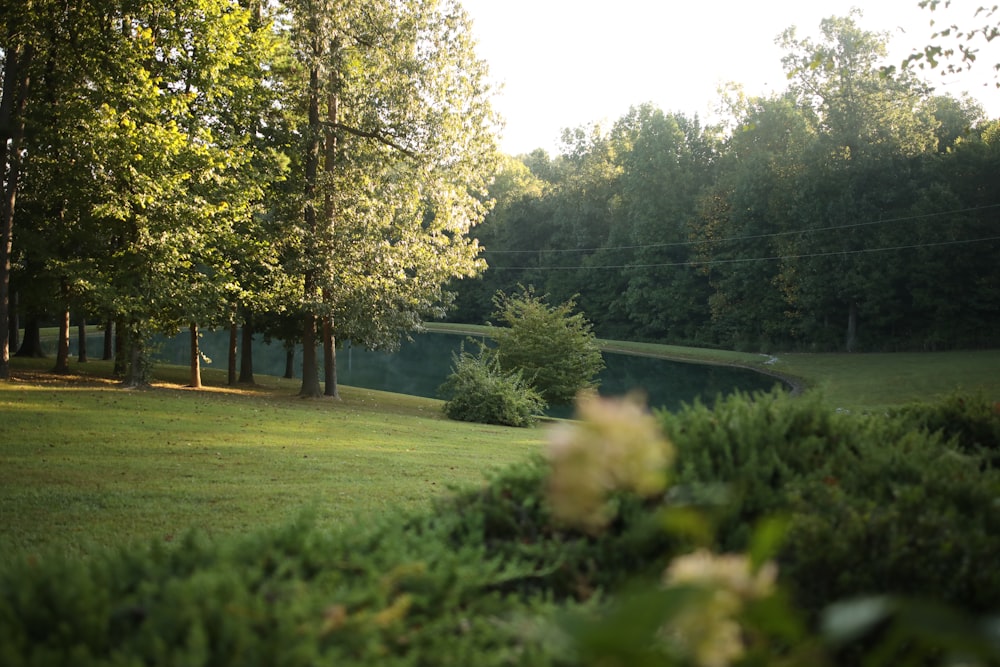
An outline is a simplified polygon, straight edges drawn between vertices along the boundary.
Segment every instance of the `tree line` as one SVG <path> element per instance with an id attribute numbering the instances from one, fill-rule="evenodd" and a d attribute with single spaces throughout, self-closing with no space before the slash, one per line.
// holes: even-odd
<path id="1" fill-rule="evenodd" d="M 304 345 L 302 395 L 320 395 L 320 365 L 326 394 L 337 395 L 335 345 L 339 336 L 371 347 L 390 346 L 423 318 L 439 315 L 448 301 L 443 282 L 480 271 L 484 263 L 466 232 L 485 214 L 486 188 L 497 165 L 496 125 L 485 64 L 476 57 L 469 18 L 455 0 L 283 0 L 88 0 L 83 2 L 0 0 L 0 149 L 3 153 L 2 243 L 0 247 L 0 377 L 8 377 L 11 347 L 31 354 L 40 321 L 60 323 L 56 370 L 66 370 L 71 316 L 82 322 L 114 322 L 116 333 L 116 368 L 131 385 L 147 379 L 151 335 L 191 329 L 193 384 L 200 384 L 198 329 L 231 327 L 243 327 L 244 359 L 254 332 Z"/>
<path id="2" fill-rule="evenodd" d="M 456 320 L 476 322 L 489 318 L 490 294 L 530 284 L 557 302 L 574 297 L 601 336 L 755 350 L 851 351 L 932 350 L 1000 345 L 1000 187 L 1000 120 L 990 120 L 972 99 L 937 95 L 909 69 L 885 67 L 887 35 L 860 30 L 853 15 L 823 20 L 818 39 L 803 39 L 791 28 L 780 37 L 789 86 L 781 93 L 750 99 L 736 87 L 724 93 L 722 121 L 712 124 L 648 105 L 636 106 L 606 129 L 596 125 L 565 131 L 557 157 L 540 150 L 506 161 L 491 191 L 497 205 L 475 232 L 490 268 L 480 278 L 455 284 L 459 293 Z"/>

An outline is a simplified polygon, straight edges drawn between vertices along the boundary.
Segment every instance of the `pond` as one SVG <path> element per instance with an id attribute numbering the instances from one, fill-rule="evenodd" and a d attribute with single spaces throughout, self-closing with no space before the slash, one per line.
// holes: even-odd
<path id="1" fill-rule="evenodd" d="M 768 391 L 781 382 L 773 377 L 742 368 L 686 363 L 618 353 L 604 353 L 606 367 L 599 377 L 601 395 L 622 395 L 632 390 L 642 390 L 647 395 L 650 406 L 674 410 L 697 399 L 709 405 L 719 396 L 738 391 Z M 451 371 L 452 355 L 458 352 L 463 344 L 471 352 L 478 350 L 465 335 L 442 333 L 417 334 L 396 353 L 374 352 L 348 345 L 338 350 L 338 382 L 344 385 L 436 398 L 438 388 Z M 254 339 L 254 373 L 282 376 L 285 366 L 285 353 L 282 344 L 266 344 Z M 228 332 L 204 332 L 201 343 L 202 351 L 212 360 L 211 367 L 226 368 Z M 156 356 L 158 360 L 176 364 L 188 364 L 189 336 L 185 333 L 173 339 L 162 341 Z M 555 408 L 549 413 L 553 416 L 569 416 L 571 410 Z M 301 348 L 296 355 L 296 376 L 301 378 Z"/>

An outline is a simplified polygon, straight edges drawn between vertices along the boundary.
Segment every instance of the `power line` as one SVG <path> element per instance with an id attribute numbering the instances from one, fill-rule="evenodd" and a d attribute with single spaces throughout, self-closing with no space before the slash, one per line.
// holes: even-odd
<path id="1" fill-rule="evenodd" d="M 558 253 L 611 251 L 690 246 L 709 243 L 718 243 L 769 238 L 791 235 L 799 235 L 829 231 L 836 231 L 868 226 L 898 222 L 912 221 L 947 215 L 952 215 L 1000 208 L 1000 204 L 993 204 L 976 207 L 964 208 L 912 216 L 892 218 L 820 228 L 795 230 L 753 235 L 715 239 L 705 239 L 694 241 L 589 248 L 530 250 L 494 250 L 484 249 L 484 254 L 517 254 Z"/>
<path id="2" fill-rule="evenodd" d="M 683 267 L 698 267 L 719 265 L 780 260 L 801 259 L 834 256 L 842 256 L 911 249 L 967 244 L 1000 240 L 1000 236 L 980 238 L 876 248 L 869 248 L 845 251 L 833 251 L 792 255 L 783 255 L 764 257 L 679 262 L 669 263 L 614 265 L 584 266 L 524 266 L 520 267 L 494 266 L 488 268 L 498 270 L 586 270 L 652 268 Z"/>

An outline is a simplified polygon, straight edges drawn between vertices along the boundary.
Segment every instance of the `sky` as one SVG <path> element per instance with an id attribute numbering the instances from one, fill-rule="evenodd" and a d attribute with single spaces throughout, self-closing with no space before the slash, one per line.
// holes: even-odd
<path id="1" fill-rule="evenodd" d="M 540 147 L 557 154 L 562 130 L 598 123 L 607 127 L 637 105 L 649 102 L 665 111 L 711 120 L 720 99 L 719 87 L 733 81 L 751 95 L 764 95 L 785 90 L 788 84 L 780 62 L 784 52 L 774 41 L 787 28 L 795 25 L 797 36 L 818 38 L 820 20 L 832 16 L 845 16 L 856 6 L 864 13 L 858 22 L 866 30 L 890 34 L 890 62 L 899 63 L 915 48 L 928 44 L 933 31 L 955 22 L 966 29 L 986 22 L 974 12 L 986 0 L 953 0 L 951 7 L 932 12 L 919 7 L 918 0 L 818 0 L 613 0 L 460 0 L 472 20 L 480 57 L 488 61 L 492 80 L 502 87 L 493 104 L 506 122 L 500 146 L 509 154 L 522 154 Z M 942 77 L 938 69 L 924 76 L 939 92 L 960 96 L 965 91 L 981 103 L 991 118 L 1000 118 L 1000 94 L 991 65 L 1000 62 L 1000 43 L 989 44 L 979 39 L 980 55 L 970 72 Z"/>

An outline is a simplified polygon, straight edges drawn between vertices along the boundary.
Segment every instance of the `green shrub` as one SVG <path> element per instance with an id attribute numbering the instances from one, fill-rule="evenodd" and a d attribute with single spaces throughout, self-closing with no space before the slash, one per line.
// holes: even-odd
<path id="1" fill-rule="evenodd" d="M 502 371 L 495 355 L 483 346 L 478 355 L 473 355 L 462 349 L 459 354 L 453 356 L 453 370 L 439 391 L 447 399 L 443 409 L 448 417 L 454 420 L 522 427 L 533 425 L 546 407 L 545 400 L 523 380 L 522 371 Z"/>
<path id="2" fill-rule="evenodd" d="M 939 402 L 914 404 L 890 411 L 890 416 L 903 420 L 913 428 L 940 433 L 946 438 L 951 439 L 962 452 L 982 456 L 989 465 L 1000 469 L 1000 402 L 991 401 L 983 395 L 970 395 L 955 394 Z"/>
<path id="3" fill-rule="evenodd" d="M 840 414 L 823 408 L 815 398 L 771 394 L 731 397 L 717 402 L 712 411 L 699 404 L 662 417 L 665 429 L 679 450 L 674 495 L 700 499 L 721 484 L 729 491 L 725 503 L 713 509 L 718 521 L 717 538 L 722 550 L 746 550 L 751 526 L 764 517 L 782 514 L 790 519 L 786 545 L 779 558 L 783 576 L 801 610 L 814 619 L 825 606 L 845 597 L 881 593 L 926 596 L 978 611 L 1000 608 L 1000 577 L 982 563 L 991 562 L 1000 551 L 1000 517 L 995 510 L 1000 474 L 985 467 L 975 448 L 962 452 L 938 430 L 914 427 L 914 414 L 935 414 L 933 407 L 899 416 L 869 416 Z M 955 433 L 973 429 L 959 412 L 950 412 Z"/>
<path id="4" fill-rule="evenodd" d="M 483 544 L 488 553 L 516 562 L 525 563 L 531 574 L 521 580 L 508 582 L 508 588 L 528 594 L 539 594 L 556 598 L 585 600 L 601 591 L 611 590 L 641 575 L 656 578 L 677 548 L 678 540 L 664 531 L 658 516 L 651 505 L 631 495 L 621 494 L 616 497 L 617 518 L 607 530 L 595 536 L 555 525 L 545 499 L 548 477 L 547 463 L 540 458 L 509 469 L 494 477 L 484 489 L 464 492 L 442 502 L 438 509 L 440 515 L 462 517 L 453 526 L 452 543 L 458 545 L 472 539 Z"/>
<path id="5" fill-rule="evenodd" d="M 551 618 L 556 608 L 543 597 L 506 593 L 504 583 L 531 575 L 530 565 L 490 555 L 476 538 L 453 544 L 446 539 L 459 517 L 429 515 L 405 521 L 393 517 L 373 526 L 353 526 L 343 531 L 324 530 L 307 520 L 243 539 L 211 544 L 192 535 L 170 549 L 155 546 L 146 551 L 99 554 L 84 563 L 53 559 L 40 564 L 7 562 L 0 569 L 0 664 L 10 667 L 25 665 L 310 665 L 564 665 L 541 637 L 524 634 L 522 624 Z"/>
<path id="6" fill-rule="evenodd" d="M 509 371 L 520 370 L 524 377 L 547 403 L 559 405 L 570 405 L 581 390 L 596 386 L 596 377 L 605 365 L 597 339 L 583 313 L 573 313 L 575 302 L 571 299 L 557 306 L 549 306 L 543 297 L 536 296 L 531 288 L 522 288 L 521 293 L 510 296 L 499 291 L 494 298 L 495 315 L 506 327 L 496 329 L 497 355 L 501 367 Z"/>

